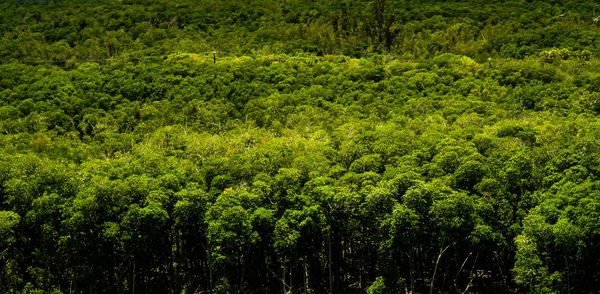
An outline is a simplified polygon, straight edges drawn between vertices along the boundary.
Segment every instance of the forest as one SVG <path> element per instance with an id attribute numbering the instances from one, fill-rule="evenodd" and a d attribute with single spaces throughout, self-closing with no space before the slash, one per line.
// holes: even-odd
<path id="1" fill-rule="evenodd" d="M 595 293 L 600 287 L 600 5 L 590 1 L 554 1 L 246 0 L 100 0 L 0 0 L 0 293 L 28 294 L 39 293 L 298 293 Z"/>

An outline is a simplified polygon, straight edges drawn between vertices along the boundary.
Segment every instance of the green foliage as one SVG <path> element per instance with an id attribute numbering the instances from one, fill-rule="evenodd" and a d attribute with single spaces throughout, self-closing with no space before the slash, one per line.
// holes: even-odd
<path id="1" fill-rule="evenodd" d="M 554 48 L 552 49 L 540 52 L 539 56 L 542 62 L 548 63 L 552 63 L 558 60 L 566 60 L 570 58 L 571 54 L 568 49 L 560 49 Z"/>
<path id="2" fill-rule="evenodd" d="M 384 279 L 382 276 L 376 278 L 372 285 L 367 288 L 366 291 L 369 294 L 380 294 L 387 293 L 387 292 Z"/>
<path id="3" fill-rule="evenodd" d="M 156 1 L 22 1 L 0 4 L 0 229 L 0 292 L 14 293 L 182 293 L 205 292 L 228 293 L 469 293 L 592 293 L 600 287 L 597 265 L 600 240 L 600 119 L 600 74 L 597 57 L 600 40 L 590 19 L 593 4 L 568 1 L 421 1 L 185 1 L 175 3 Z"/>
<path id="4" fill-rule="evenodd" d="M 597 55 L 599 39 L 595 37 L 593 21 L 593 4 L 578 1 L 556 2 L 511 1 L 507 4 L 496 1 L 481 2 L 463 1 L 427 1 L 412 5 L 404 1 L 370 0 L 315 3 L 311 1 L 274 1 L 254 0 L 241 2 L 235 1 L 179 1 L 176 6 L 164 1 L 5 1 L 2 5 L 0 56 L 5 60 L 22 60 L 26 63 L 46 63 L 72 69 L 81 61 L 93 62 L 107 58 L 124 57 L 137 61 L 149 55 L 159 60 L 161 55 L 176 54 L 181 58 L 196 60 L 200 57 L 209 59 L 216 48 L 219 54 L 280 53 L 343 54 L 356 57 L 374 53 L 393 53 L 410 57 L 431 57 L 443 52 L 470 56 L 483 60 L 490 56 L 499 56 L 519 59 L 542 52 L 544 60 L 566 59 L 565 49 L 556 49 L 556 55 L 545 48 L 567 48 L 572 52 L 581 51 L 583 56 Z"/>
<path id="5" fill-rule="evenodd" d="M 18 223 L 20 219 L 19 215 L 11 211 L 0 211 L 0 220 L 2 220 L 0 228 L 0 235 L 2 238 L 2 246 L 5 247 L 9 245 L 15 241 L 14 236 L 14 228 Z"/>

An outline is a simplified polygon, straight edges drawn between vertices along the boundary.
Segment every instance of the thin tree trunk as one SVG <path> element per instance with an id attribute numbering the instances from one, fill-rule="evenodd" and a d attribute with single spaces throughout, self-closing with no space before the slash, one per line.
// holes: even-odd
<path id="1" fill-rule="evenodd" d="M 412 294 L 414 291 L 415 278 L 414 277 L 415 268 L 414 261 L 414 248 L 410 248 L 409 251 L 408 255 L 407 253 L 409 260 L 409 276 L 410 282 L 409 280 L 410 286 L 410 291 L 407 291 L 407 292 Z"/>
<path id="2" fill-rule="evenodd" d="M 333 294 L 333 284 L 332 265 L 332 258 L 331 233 L 331 224 L 328 233 L 328 251 L 329 271 L 329 294 Z"/>
<path id="3" fill-rule="evenodd" d="M 461 265 L 455 276 L 454 281 L 454 285 L 455 289 L 458 289 L 458 279 L 461 272 L 466 264 L 468 260 L 472 254 L 472 251 L 471 251 L 464 260 Z"/>
<path id="4" fill-rule="evenodd" d="M 436 261 L 433 274 L 430 285 L 430 289 L 429 294 L 431 294 L 433 293 L 433 289 L 435 278 L 437 271 L 437 267 L 438 269 L 439 262 L 443 254 L 450 246 L 451 245 L 449 245 L 444 248 L 440 248 L 440 253 L 439 253 L 437 258 Z"/>
<path id="5" fill-rule="evenodd" d="M 213 279 L 212 262 L 210 250 L 207 249 L 206 251 L 207 253 L 208 264 L 209 272 L 209 286 L 212 291 L 213 288 Z"/>
<path id="6" fill-rule="evenodd" d="M 502 269 L 502 268 L 504 264 L 500 259 L 496 251 L 494 251 L 494 258 L 495 256 L 497 266 L 501 276 L 502 276 L 501 282 L 502 280 L 502 286 L 504 286 L 508 285 L 507 279 L 508 281 L 508 279 L 504 273 L 504 272 Z"/>
<path id="7" fill-rule="evenodd" d="M 241 293 L 244 287 L 244 277 L 245 271 L 244 262 L 244 258 L 243 253 L 240 258 L 240 265 L 241 269 L 240 280 L 240 291 Z"/>
<path id="8" fill-rule="evenodd" d="M 570 272 L 568 258 L 565 254 L 564 258 L 565 260 L 566 272 L 565 270 L 566 278 L 567 290 L 567 294 L 569 294 L 571 293 L 570 288 L 570 279 L 569 270 Z"/>
<path id="9" fill-rule="evenodd" d="M 476 256 L 470 271 L 469 274 L 470 278 L 469 282 L 465 288 L 464 291 L 461 292 L 462 294 L 467 293 L 468 289 L 472 286 L 472 282 L 474 277 L 473 276 L 473 272 L 475 268 L 477 262 L 478 256 L 478 251 L 476 255 Z"/>
<path id="10" fill-rule="evenodd" d="M 132 294 L 135 294 L 135 285 L 136 275 L 135 271 L 136 265 L 134 262 L 133 266 L 132 279 Z"/>
<path id="11" fill-rule="evenodd" d="M 303 262 L 304 268 L 304 292 L 307 293 L 309 292 L 309 277 L 307 261 L 307 255 L 305 254 Z"/>
<path id="12" fill-rule="evenodd" d="M 282 264 L 282 276 L 281 283 L 282 281 L 283 294 L 286 294 L 287 292 L 286 281 L 285 283 L 286 275 L 286 258 L 284 257 Z"/>

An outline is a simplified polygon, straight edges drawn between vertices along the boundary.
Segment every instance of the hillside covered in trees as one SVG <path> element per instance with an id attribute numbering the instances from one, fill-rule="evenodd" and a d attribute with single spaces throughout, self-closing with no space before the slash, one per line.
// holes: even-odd
<path id="1" fill-rule="evenodd" d="M 260 0 L 238 1 L 28 1 L 0 1 L 0 293 L 571 293 L 594 293 L 600 286 L 600 40 L 597 8 L 592 1 L 361 1 Z"/>

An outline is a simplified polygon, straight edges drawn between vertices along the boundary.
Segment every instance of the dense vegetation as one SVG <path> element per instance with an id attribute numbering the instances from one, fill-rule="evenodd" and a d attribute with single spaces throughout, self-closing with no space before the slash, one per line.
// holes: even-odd
<path id="1" fill-rule="evenodd" d="M 217 51 L 237 56 L 261 54 L 310 52 L 316 54 L 342 54 L 353 57 L 362 57 L 374 52 L 389 52 L 404 58 L 428 58 L 441 53 L 452 53 L 469 56 L 477 59 L 495 56 L 522 58 L 552 47 L 565 48 L 572 50 L 590 50 L 597 54 L 600 40 L 596 30 L 600 8 L 594 1 L 513 1 L 474 0 L 468 1 L 340 0 L 335 1 L 293 0 L 197 1 L 101 0 L 85 4 L 80 0 L 61 1 L 41 0 L 0 0 L 0 57 L 4 61 L 16 61 L 32 63 L 45 62 L 70 66 L 79 61 L 101 61 L 108 57 L 125 56 L 132 58 L 160 57 L 168 53 Z M 51 2 L 40 6 L 5 4 L 1 2 L 29 4 Z"/>
<path id="2" fill-rule="evenodd" d="M 518 292 L 549 293 L 591 293 L 600 288 L 600 155 L 600 41 L 593 2 L 486 1 L 436 2 L 390 1 L 251 1 L 154 2 L 8 1 L 0 9 L 0 292 L 15 293 L 434 293 L 495 293 Z M 209 52 L 218 51 L 216 64 Z"/>

